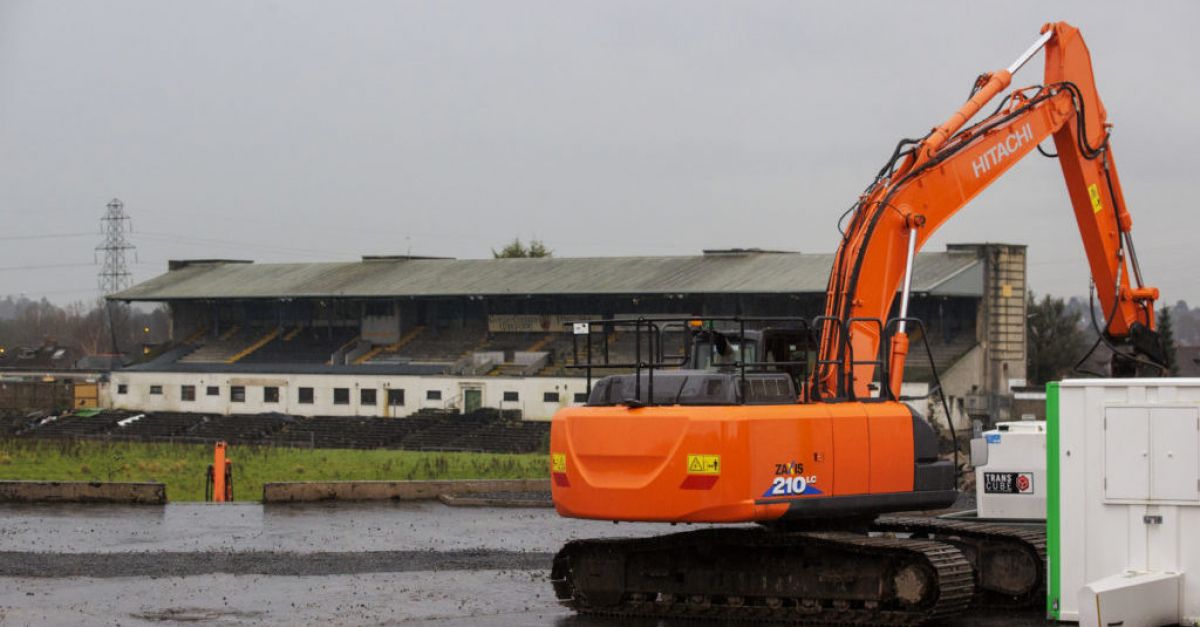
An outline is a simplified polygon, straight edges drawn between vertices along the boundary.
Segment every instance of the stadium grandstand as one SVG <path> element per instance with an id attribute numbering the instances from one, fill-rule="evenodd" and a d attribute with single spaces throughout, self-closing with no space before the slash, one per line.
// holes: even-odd
<path id="1" fill-rule="evenodd" d="M 102 392 L 105 407 L 121 410 L 214 415 L 277 414 L 306 417 L 401 417 L 436 410 L 470 414 L 482 408 L 519 412 L 527 420 L 546 420 L 560 407 L 587 400 L 587 380 L 577 368 L 569 321 L 663 315 L 812 317 L 820 314 L 832 255 L 733 249 L 705 251 L 696 256 L 463 260 L 405 256 L 368 256 L 357 262 L 266 264 L 219 259 L 170 262 L 166 273 L 108 297 L 114 301 L 163 303 L 170 309 L 170 341 L 138 362 L 112 372 Z M 1009 383 L 1025 378 L 1025 251 L 1023 245 L 965 244 L 917 255 L 910 314 L 922 318 L 940 376 L 959 418 L 975 412 L 1003 416 Z M 929 388 L 930 363 L 914 348 L 908 389 L 917 393 Z M 606 336 L 604 351 L 631 359 L 636 338 L 619 332 Z"/>

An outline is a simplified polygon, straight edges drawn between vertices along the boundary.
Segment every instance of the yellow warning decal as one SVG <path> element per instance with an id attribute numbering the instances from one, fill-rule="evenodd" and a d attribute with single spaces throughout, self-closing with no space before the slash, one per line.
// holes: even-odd
<path id="1" fill-rule="evenodd" d="M 716 475 L 720 475 L 720 455 L 695 455 L 689 454 L 687 457 L 687 470 L 688 474 Z"/>
<path id="2" fill-rule="evenodd" d="M 551 455 L 552 467 L 552 471 L 555 472 L 566 473 L 566 458 L 565 454 L 559 453 L 555 453 Z"/>
<path id="3" fill-rule="evenodd" d="M 1098 213 L 1101 211 L 1102 207 L 1100 199 L 1100 193 L 1097 184 L 1093 183 L 1087 188 L 1094 213 Z"/>

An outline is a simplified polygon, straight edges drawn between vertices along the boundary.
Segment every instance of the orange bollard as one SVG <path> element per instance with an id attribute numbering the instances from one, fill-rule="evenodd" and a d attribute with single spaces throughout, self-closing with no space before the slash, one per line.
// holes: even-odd
<path id="1" fill-rule="evenodd" d="M 227 481 L 226 472 L 222 472 L 226 467 L 226 443 L 222 441 L 216 443 L 214 451 L 213 476 L 213 500 L 217 502 L 226 502 Z"/>
<path id="2" fill-rule="evenodd" d="M 214 450 L 214 463 L 207 468 L 206 497 L 208 501 L 220 502 L 233 501 L 233 495 L 232 461 L 226 458 L 227 444 L 222 441 L 216 443 Z M 216 469 L 223 469 L 218 473 Z"/>

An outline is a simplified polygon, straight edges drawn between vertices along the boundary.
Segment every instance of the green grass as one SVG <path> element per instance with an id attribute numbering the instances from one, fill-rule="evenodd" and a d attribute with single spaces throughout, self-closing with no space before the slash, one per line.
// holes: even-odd
<path id="1" fill-rule="evenodd" d="M 538 454 L 517 455 L 473 453 L 446 453 L 381 450 L 310 449 L 230 446 L 228 456 L 233 461 L 235 498 L 239 500 L 261 500 L 263 483 L 286 481 L 471 479 L 520 479 L 549 477 L 547 456 Z M 212 460 L 212 445 L 123 442 L 0 439 L 0 480 L 121 481 L 166 483 L 169 501 L 198 501 L 204 499 L 206 469 Z"/>

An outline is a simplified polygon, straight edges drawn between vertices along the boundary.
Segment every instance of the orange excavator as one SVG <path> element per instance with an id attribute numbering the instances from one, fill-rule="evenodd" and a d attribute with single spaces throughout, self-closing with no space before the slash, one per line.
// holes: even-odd
<path id="1" fill-rule="evenodd" d="M 1044 25 L 1039 39 L 1008 68 L 978 77 L 967 101 L 949 119 L 919 139 L 904 139 L 842 221 L 843 235 L 830 273 L 824 314 L 808 322 L 771 319 L 589 321 L 575 324 L 576 334 L 627 323 L 638 340 L 631 373 L 606 376 L 593 383 L 586 406 L 563 409 L 553 418 L 550 443 L 553 499 L 559 515 L 576 518 L 681 523 L 759 523 L 717 526 L 652 538 L 579 540 L 566 544 L 556 557 L 551 578 L 559 601 L 581 612 L 616 616 L 691 617 L 841 624 L 916 624 L 979 605 L 1017 606 L 1038 603 L 1044 598 L 1044 534 L 973 521 L 879 516 L 884 513 L 948 508 L 958 497 L 957 462 L 941 459 L 936 431 L 900 396 L 910 329 L 922 323 L 907 314 L 914 256 L 938 227 L 1047 138 L 1052 136 L 1106 320 L 1101 338 L 1112 348 L 1114 375 L 1158 368 L 1164 354 L 1153 319 L 1157 290 L 1143 284 L 1113 155 L 1105 109 L 1096 91 L 1089 53 L 1077 29 L 1061 22 Z M 1013 74 L 1044 47 L 1045 83 L 1009 91 L 985 117 L 971 123 L 980 111 L 1009 87 Z M 673 323 L 690 329 L 696 339 L 679 362 L 661 345 Z M 782 340 L 753 344 L 748 325 Z M 721 333 L 720 323 L 741 331 Z"/>

